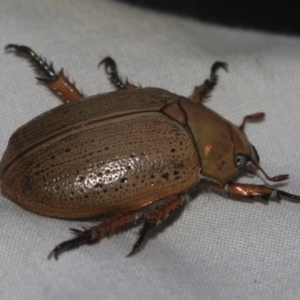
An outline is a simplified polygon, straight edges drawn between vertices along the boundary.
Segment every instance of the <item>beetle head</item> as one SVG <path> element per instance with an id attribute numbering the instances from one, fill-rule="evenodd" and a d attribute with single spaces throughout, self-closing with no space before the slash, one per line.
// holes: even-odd
<path id="1" fill-rule="evenodd" d="M 202 104 L 194 102 L 180 96 L 180 107 L 184 110 L 186 117 L 186 124 L 190 130 L 197 148 L 201 165 L 201 175 L 220 182 L 227 182 L 243 170 L 248 171 L 248 167 L 251 165 L 262 171 L 266 178 L 271 181 L 279 181 L 287 179 L 287 175 L 281 175 L 271 178 L 265 173 L 259 165 L 259 156 L 254 146 L 249 141 L 243 130 L 236 126 Z"/>
<path id="2" fill-rule="evenodd" d="M 235 158 L 235 163 L 236 167 L 239 171 L 243 170 L 249 172 L 247 168 L 251 165 L 262 172 L 266 179 L 270 181 L 275 182 L 282 181 L 288 179 L 288 175 L 286 174 L 282 175 L 278 175 L 273 177 L 268 176 L 266 172 L 263 170 L 259 164 L 259 156 L 256 149 L 248 140 L 246 136 L 242 130 L 229 122 L 229 129 L 231 133 L 233 145 L 233 151 Z"/>

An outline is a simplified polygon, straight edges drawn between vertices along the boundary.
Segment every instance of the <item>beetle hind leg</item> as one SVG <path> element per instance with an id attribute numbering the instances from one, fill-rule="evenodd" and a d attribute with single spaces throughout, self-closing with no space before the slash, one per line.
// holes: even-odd
<path id="1" fill-rule="evenodd" d="M 129 82 L 126 78 L 125 82 L 119 75 L 116 62 L 110 57 L 106 57 L 97 65 L 100 66 L 103 64 L 107 75 L 108 75 L 109 80 L 114 87 L 119 90 L 124 90 L 138 88 L 138 87 Z"/>
<path id="2" fill-rule="evenodd" d="M 98 243 L 101 239 L 106 237 L 127 225 L 135 224 L 139 219 L 143 213 L 136 212 L 132 212 L 126 214 L 114 216 L 106 221 L 90 228 L 81 230 L 71 229 L 71 231 L 77 236 L 74 238 L 61 243 L 54 248 L 49 254 L 48 259 L 50 259 L 53 257 L 56 259 L 63 253 L 70 250 L 75 249 L 83 245 L 88 244 Z"/>
<path id="3" fill-rule="evenodd" d="M 15 50 L 17 54 L 23 55 L 29 59 L 36 71 L 41 77 L 37 77 L 37 80 L 43 83 L 55 94 L 63 101 L 69 103 L 67 102 L 77 101 L 85 96 L 75 87 L 74 83 L 71 83 L 68 78 L 64 74 L 62 69 L 58 74 L 54 71 L 53 64 L 48 62 L 40 56 L 35 53 L 32 49 L 26 46 L 22 45 L 9 44 L 4 48 L 7 50 Z"/>
<path id="4" fill-rule="evenodd" d="M 71 229 L 72 233 L 75 234 L 75 238 L 63 242 L 56 246 L 49 254 L 48 259 L 54 258 L 57 259 L 63 253 L 77 248 L 83 245 L 87 245 L 96 243 L 113 233 L 129 225 L 136 225 L 140 219 L 144 220 L 144 223 L 137 241 L 128 256 L 129 256 L 135 253 L 139 250 L 147 235 L 150 229 L 156 226 L 157 223 L 183 205 L 184 201 L 181 196 L 169 199 L 163 202 L 163 204 L 158 204 L 155 209 L 135 212 L 115 216 L 97 225 L 90 228 L 81 230 L 75 229 Z"/>
<path id="5" fill-rule="evenodd" d="M 223 62 L 216 62 L 211 66 L 210 78 L 205 80 L 202 85 L 198 86 L 196 86 L 194 90 L 192 95 L 188 97 L 195 102 L 200 103 L 204 101 L 205 99 L 209 97 L 209 95 L 214 88 L 217 84 L 218 78 L 217 71 L 221 68 L 222 68 L 226 71 L 228 71 L 227 67 L 227 63 Z"/>

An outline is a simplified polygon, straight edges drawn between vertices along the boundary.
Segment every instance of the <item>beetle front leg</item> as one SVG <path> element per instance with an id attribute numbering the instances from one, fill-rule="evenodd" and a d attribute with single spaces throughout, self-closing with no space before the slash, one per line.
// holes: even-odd
<path id="1" fill-rule="evenodd" d="M 211 69 L 210 78 L 205 80 L 203 84 L 199 86 L 196 86 L 193 93 L 189 98 L 195 102 L 200 103 L 207 98 L 216 85 L 218 80 L 217 70 L 218 71 L 222 67 L 225 71 L 229 71 L 227 69 L 227 63 L 223 62 L 216 62 L 212 65 Z"/>
<path id="2" fill-rule="evenodd" d="M 184 201 L 182 196 L 180 196 L 173 199 L 166 200 L 166 202 L 159 206 L 154 210 L 144 214 L 144 217 L 145 221 L 139 233 L 139 237 L 138 239 L 134 245 L 131 252 L 127 255 L 127 257 L 132 255 L 136 253 L 140 248 L 144 241 L 149 231 L 153 228 L 162 220 L 167 216 L 171 214 L 179 208 L 184 204 Z"/>
<path id="3" fill-rule="evenodd" d="M 26 46 L 20 45 L 10 44 L 5 47 L 7 51 L 13 49 L 19 54 L 26 56 L 34 66 L 37 73 L 43 76 L 35 78 L 39 81 L 43 83 L 55 94 L 63 101 L 67 103 L 77 101 L 85 96 L 75 87 L 74 83 L 71 83 L 67 77 L 63 74 L 63 69 L 57 74 L 54 70 L 52 63 L 49 64 L 45 59 L 38 55 L 30 48 Z"/>
<path id="4" fill-rule="evenodd" d="M 281 196 L 292 202 L 300 202 L 300 196 L 295 195 L 276 189 L 263 185 L 247 184 L 230 182 L 225 184 L 220 184 L 215 182 L 203 180 L 202 182 L 207 186 L 211 187 L 215 189 L 229 194 L 235 196 L 252 198 L 253 197 L 260 197 L 265 200 L 269 200 L 269 198 L 276 198 L 281 201 Z"/>
<path id="5" fill-rule="evenodd" d="M 103 64 L 104 64 L 105 71 L 109 78 L 109 80 L 114 87 L 119 90 L 124 90 L 138 88 L 138 87 L 129 82 L 127 79 L 125 81 L 119 76 L 117 66 L 115 61 L 110 57 L 106 57 L 97 65 L 99 66 Z"/>

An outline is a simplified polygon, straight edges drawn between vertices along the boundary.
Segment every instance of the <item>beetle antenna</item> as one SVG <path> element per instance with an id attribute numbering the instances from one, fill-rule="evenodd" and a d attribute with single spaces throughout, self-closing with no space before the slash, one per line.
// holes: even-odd
<path id="1" fill-rule="evenodd" d="M 258 169 L 262 172 L 266 179 L 268 179 L 270 181 L 274 182 L 278 182 L 286 180 L 289 178 L 289 175 L 287 174 L 278 175 L 273 177 L 269 177 L 265 171 L 253 160 L 251 158 L 251 163 Z"/>

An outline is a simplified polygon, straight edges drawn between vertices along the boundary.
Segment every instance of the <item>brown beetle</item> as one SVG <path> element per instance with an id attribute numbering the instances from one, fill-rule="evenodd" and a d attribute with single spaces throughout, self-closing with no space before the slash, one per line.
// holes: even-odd
<path id="1" fill-rule="evenodd" d="M 231 180 L 241 171 L 251 172 L 251 167 L 262 171 L 268 180 L 275 182 L 287 179 L 288 175 L 270 177 L 260 168 L 258 154 L 243 132 L 246 120 L 261 120 L 265 113 L 257 113 L 245 117 L 239 128 L 202 104 L 203 100 L 210 94 L 217 82 L 216 72 L 220 68 L 227 70 L 227 63 L 217 62 L 212 65 L 210 77 L 201 85 L 196 87 L 189 99 L 158 88 L 139 88 L 120 78 L 114 60 L 108 57 L 102 61 L 111 82 L 120 91 L 86 97 L 72 84 L 62 72 L 56 74 L 51 64 L 49 64 L 28 47 L 10 44 L 5 49 L 13 50 L 28 57 L 41 75 L 40 80 L 66 103 L 51 110 L 35 118 L 15 131 L 9 142 L 0 164 L 1 188 L 12 200 L 24 208 L 39 214 L 53 217 L 75 219 L 96 217 L 106 215 L 112 215 L 100 224 L 84 230 L 71 229 L 76 237 L 60 244 L 48 255 L 56 258 L 63 252 L 87 244 L 94 243 L 126 225 L 143 223 L 139 237 L 130 254 L 137 252 L 149 231 L 161 220 L 183 205 L 188 190 L 199 182 L 204 185 L 235 196 L 250 197 L 258 196 L 265 199 L 283 196 L 293 201 L 299 201 L 300 197 L 263 185 L 235 183 Z"/>

